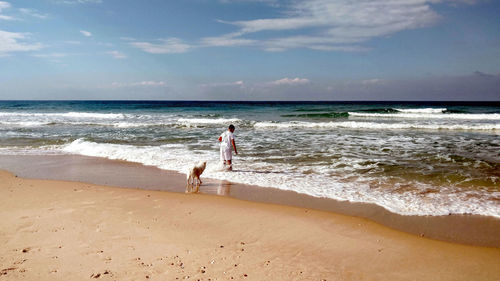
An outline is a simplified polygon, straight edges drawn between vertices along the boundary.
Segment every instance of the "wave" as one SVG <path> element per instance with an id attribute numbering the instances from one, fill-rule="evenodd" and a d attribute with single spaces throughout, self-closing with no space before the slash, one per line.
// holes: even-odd
<path id="1" fill-rule="evenodd" d="M 378 118 L 396 118 L 419 119 L 436 119 L 459 120 L 500 120 L 500 114 L 470 114 L 450 113 L 446 114 L 428 113 L 401 113 L 389 114 L 367 113 L 353 112 L 349 112 L 350 117 Z"/>
<path id="2" fill-rule="evenodd" d="M 405 109 L 395 108 L 394 110 L 398 112 L 407 113 L 412 113 L 431 114 L 437 114 L 445 112 L 448 109 L 444 108 L 425 108 L 409 109 Z"/>
<path id="3" fill-rule="evenodd" d="M 307 118 L 348 118 L 349 114 L 346 112 L 330 112 L 328 113 L 313 113 L 295 114 L 291 114 L 281 115 L 281 117 L 288 117 Z"/>
<path id="4" fill-rule="evenodd" d="M 0 116 L 15 117 L 29 117 L 31 116 L 36 117 L 57 117 L 80 118 L 85 118 L 108 119 L 123 119 L 127 117 L 125 114 L 119 113 L 104 113 L 82 112 L 76 112 L 54 113 L 44 113 L 36 112 L 32 113 L 26 112 L 0 112 Z"/>
<path id="5" fill-rule="evenodd" d="M 391 108 L 375 108 L 373 109 L 367 109 L 357 111 L 360 112 L 377 113 L 394 113 L 398 112 L 398 110 Z"/>
<path id="6" fill-rule="evenodd" d="M 19 121 L 17 118 L 12 121 L 0 121 L 0 126 L 23 127 L 55 126 L 62 126 L 66 125 L 73 126 L 97 126 L 121 128 L 157 127 L 173 127 L 177 126 L 196 127 L 201 127 L 209 125 L 219 125 L 224 124 L 224 125 L 232 123 L 241 123 L 242 119 L 232 118 L 219 118 L 215 119 L 201 118 L 183 118 L 175 120 L 159 120 L 147 122 L 134 122 L 133 118 L 129 121 L 131 122 L 116 120 L 105 121 L 91 120 L 72 121 L 67 119 L 57 119 L 53 122 L 50 118 L 49 121 Z M 143 121 L 140 117 L 139 120 Z"/>
<path id="7" fill-rule="evenodd" d="M 180 124 L 195 125 L 217 124 L 226 124 L 240 122 L 243 120 L 236 118 L 215 118 L 217 119 L 209 118 L 181 118 L 177 120 Z"/>
<path id="8" fill-rule="evenodd" d="M 318 128 L 331 129 L 336 128 L 359 129 L 364 129 L 381 130 L 385 129 L 389 130 L 398 129 L 411 129 L 434 130 L 462 130 L 495 131 L 500 131 L 500 124 L 492 124 L 470 125 L 457 124 L 453 125 L 447 124 L 423 124 L 401 123 L 386 123 L 364 122 L 351 121 L 341 122 L 303 122 L 296 121 L 292 122 L 258 122 L 254 124 L 254 127 L 258 129 L 263 128 L 279 128 L 283 129 L 296 128 Z"/>
<path id="9" fill-rule="evenodd" d="M 446 114 L 453 113 L 469 113 L 469 111 L 458 109 L 446 109 L 446 110 L 442 112 Z M 489 113 L 497 113 L 495 112 L 486 112 Z"/>
<path id="10" fill-rule="evenodd" d="M 463 110 L 459 110 L 443 108 L 375 108 L 371 109 L 366 109 L 350 112 L 329 112 L 321 110 L 325 112 L 314 112 L 299 114 L 289 114 L 281 115 L 281 117 L 292 118 L 328 118 L 332 119 L 353 117 L 356 118 L 385 118 L 430 119 L 459 120 L 500 120 L 500 114 L 496 113 L 480 113 L 476 114 L 468 113 Z"/>
<path id="11" fill-rule="evenodd" d="M 320 112 L 329 111 L 329 108 L 297 108 L 292 111 L 299 112 Z"/>
<path id="12" fill-rule="evenodd" d="M 383 189 L 371 188 L 368 183 L 358 182 L 340 182 L 327 176 L 290 171 L 285 173 L 258 169 L 266 163 L 246 161 L 239 162 L 238 169 L 231 173 L 218 171 L 218 150 L 193 151 L 181 144 L 173 144 L 158 146 L 137 146 L 126 144 L 98 143 L 79 139 L 70 143 L 62 146 L 61 150 L 66 153 L 76 154 L 135 162 L 160 168 L 182 172 L 196 160 L 206 160 L 208 164 L 204 176 L 216 179 L 295 191 L 317 197 L 324 197 L 344 201 L 370 203 L 379 205 L 392 212 L 404 215 L 426 215 L 475 214 L 500 217 L 500 206 L 488 197 L 471 197 L 470 193 L 461 193 L 449 192 L 445 189 L 438 194 L 425 194 L 419 191 L 400 193 Z M 421 186 L 422 191 L 431 187 Z M 485 195 L 479 191 L 478 196 Z"/>
<path id="13" fill-rule="evenodd" d="M 158 127 L 172 125 L 174 124 L 168 124 L 146 123 L 122 122 L 53 122 L 31 121 L 27 121 L 21 122 L 13 121 L 11 122 L 0 122 L 0 126 L 21 127 L 29 127 L 52 126 L 63 126 L 67 125 L 72 126 L 101 126 L 105 127 L 126 128 L 149 127 Z"/>
<path id="14" fill-rule="evenodd" d="M 27 127 L 36 127 L 40 126 L 53 125 L 52 122 L 47 122 L 33 121 L 29 121 L 11 122 L 3 122 L 3 120 L 0 124 L 2 126 L 8 126 Z"/>

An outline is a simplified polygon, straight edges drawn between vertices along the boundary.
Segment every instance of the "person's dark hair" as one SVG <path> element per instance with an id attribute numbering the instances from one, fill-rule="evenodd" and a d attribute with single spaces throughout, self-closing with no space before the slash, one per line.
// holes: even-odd
<path id="1" fill-rule="evenodd" d="M 228 129 L 233 130 L 235 129 L 235 126 L 231 124 L 232 125 L 229 125 Z"/>

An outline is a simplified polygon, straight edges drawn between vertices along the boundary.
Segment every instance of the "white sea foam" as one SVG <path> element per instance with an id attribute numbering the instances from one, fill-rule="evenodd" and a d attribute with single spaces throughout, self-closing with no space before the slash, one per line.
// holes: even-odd
<path id="1" fill-rule="evenodd" d="M 21 122 L 23 121 L 17 122 L 5 122 L 1 121 L 0 124 L 0 126 L 8 126 L 13 127 L 11 126 L 20 127 L 33 127 L 42 126 L 50 124 L 50 122 L 31 121 L 27 121 Z"/>
<path id="2" fill-rule="evenodd" d="M 126 114 L 116 113 L 104 113 L 82 112 L 77 112 L 55 113 L 46 113 L 36 112 L 32 113 L 28 112 L 0 112 L 0 116 L 13 117 L 57 117 L 80 118 L 85 118 L 90 119 L 88 118 L 105 119 L 122 119 L 126 117 Z"/>
<path id="3" fill-rule="evenodd" d="M 405 112 L 399 113 L 374 113 L 352 112 L 348 112 L 350 118 L 351 117 L 376 118 L 378 119 L 389 118 L 394 118 L 421 119 L 436 119 L 459 120 L 500 120 L 500 114 L 495 113 L 493 114 L 479 114 L 457 113 L 442 114 L 434 113 L 424 113 L 426 112 L 418 113 Z"/>
<path id="4" fill-rule="evenodd" d="M 237 123 L 241 119 L 186 119 L 170 120 L 166 119 L 152 120 L 148 122 L 138 122 L 139 118 L 135 120 L 133 119 L 126 119 L 130 121 L 122 121 L 119 119 L 103 118 L 99 119 L 87 118 L 80 120 L 76 120 L 72 118 L 61 119 L 53 118 L 44 118 L 45 121 L 18 121 L 25 118 L 20 117 L 7 121 L 0 121 L 0 126 L 21 127 L 33 127 L 53 125 L 87 126 L 99 126 L 121 128 L 135 128 L 146 127 L 169 126 L 183 125 L 189 127 L 196 127 L 201 126 L 222 124 Z M 32 119 L 36 120 L 37 118 Z"/>
<path id="5" fill-rule="evenodd" d="M 494 131 L 500 131 L 500 124 L 474 124 L 470 125 L 464 124 L 432 124 L 410 123 L 388 123 L 366 122 L 349 121 L 341 122 L 309 122 L 294 121 L 290 122 L 258 122 L 254 124 L 254 127 L 258 129 L 269 128 L 278 128 L 282 129 L 299 128 L 314 128 L 331 129 L 336 128 L 359 129 L 379 130 L 410 129 L 435 130 L 461 130 Z"/>
<path id="6" fill-rule="evenodd" d="M 178 119 L 178 123 L 195 126 L 197 125 L 216 124 L 226 124 L 240 122 L 241 120 L 242 119 L 232 118 L 213 118 L 215 119 L 207 118 L 182 118 Z"/>
<path id="7" fill-rule="evenodd" d="M 444 108 L 427 108 L 409 109 L 403 109 L 395 108 L 397 111 L 405 113 L 411 113 L 434 114 L 439 114 L 444 112 L 448 109 Z"/>
<path id="8" fill-rule="evenodd" d="M 126 115 L 125 114 L 117 113 L 100 113 L 80 112 L 70 112 L 66 113 L 62 113 L 60 116 L 66 117 L 79 118 L 89 118 L 108 119 L 122 119 L 126 117 Z"/>
<path id="9" fill-rule="evenodd" d="M 350 182 L 342 182 L 320 173 L 307 174 L 300 171 L 293 171 L 292 166 L 286 163 L 276 164 L 270 169 L 265 164 L 253 161 L 235 161 L 235 172 L 220 172 L 217 168 L 219 164 L 216 144 L 213 150 L 196 151 L 190 150 L 185 145 L 141 146 L 111 144 L 90 142 L 79 139 L 61 148 L 63 152 L 122 160 L 150 165 L 165 169 L 183 172 L 185 168 L 198 160 L 206 160 L 208 164 L 204 176 L 211 178 L 294 191 L 317 197 L 325 197 L 345 201 L 371 203 L 379 205 L 393 212 L 405 215 L 437 215 L 460 214 L 474 214 L 500 217 L 500 205 L 495 203 L 491 198 L 500 196 L 500 192 L 486 194 L 479 192 L 457 193 L 443 187 L 439 194 L 430 193 L 423 195 L 417 190 L 412 192 L 398 193 L 383 189 L 374 189 L 362 181 Z M 429 186 L 421 185 L 420 189 L 425 190 Z M 470 196 L 477 193 L 478 196 Z"/>

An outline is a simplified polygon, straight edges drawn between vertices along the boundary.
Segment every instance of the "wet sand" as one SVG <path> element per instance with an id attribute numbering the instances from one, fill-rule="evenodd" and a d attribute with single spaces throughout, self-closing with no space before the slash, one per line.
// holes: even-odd
<path id="1" fill-rule="evenodd" d="M 208 179 L 204 179 L 204 183 L 200 191 L 205 194 L 215 194 L 244 200 L 293 206 L 326 211 L 353 216 L 365 218 L 395 229 L 424 237 L 446 241 L 471 245 L 494 247 L 500 248 L 500 219 L 489 217 L 470 215 L 428 216 L 403 216 L 392 213 L 379 206 L 370 204 L 343 202 L 324 198 L 317 198 L 294 192 Z M 38 156 L 34 155 L 14 156 L 1 155 L 0 160 L 0 169 L 8 170 L 24 178 L 65 180 L 90 183 L 102 185 L 177 192 L 185 192 L 185 175 L 135 163 L 90 157 L 70 155 L 50 155 Z"/>
<path id="2" fill-rule="evenodd" d="M 433 240 L 390 229 L 368 220 L 309 209 L 245 201 L 228 197 L 205 194 L 187 194 L 139 189 L 110 187 L 77 182 L 24 179 L 0 170 L 0 280 L 219 280 L 497 280 L 500 275 L 500 249 L 462 245 Z M 167 180 L 168 187 L 176 183 Z"/>

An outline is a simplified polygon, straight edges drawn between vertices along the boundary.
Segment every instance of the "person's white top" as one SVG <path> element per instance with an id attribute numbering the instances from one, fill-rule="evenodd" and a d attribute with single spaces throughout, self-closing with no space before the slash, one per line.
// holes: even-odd
<path id="1" fill-rule="evenodd" d="M 232 144 L 232 142 L 230 141 L 234 140 L 234 135 L 228 130 L 227 130 L 221 134 L 222 140 L 220 144 L 221 149 L 227 150 L 231 150 Z"/>

